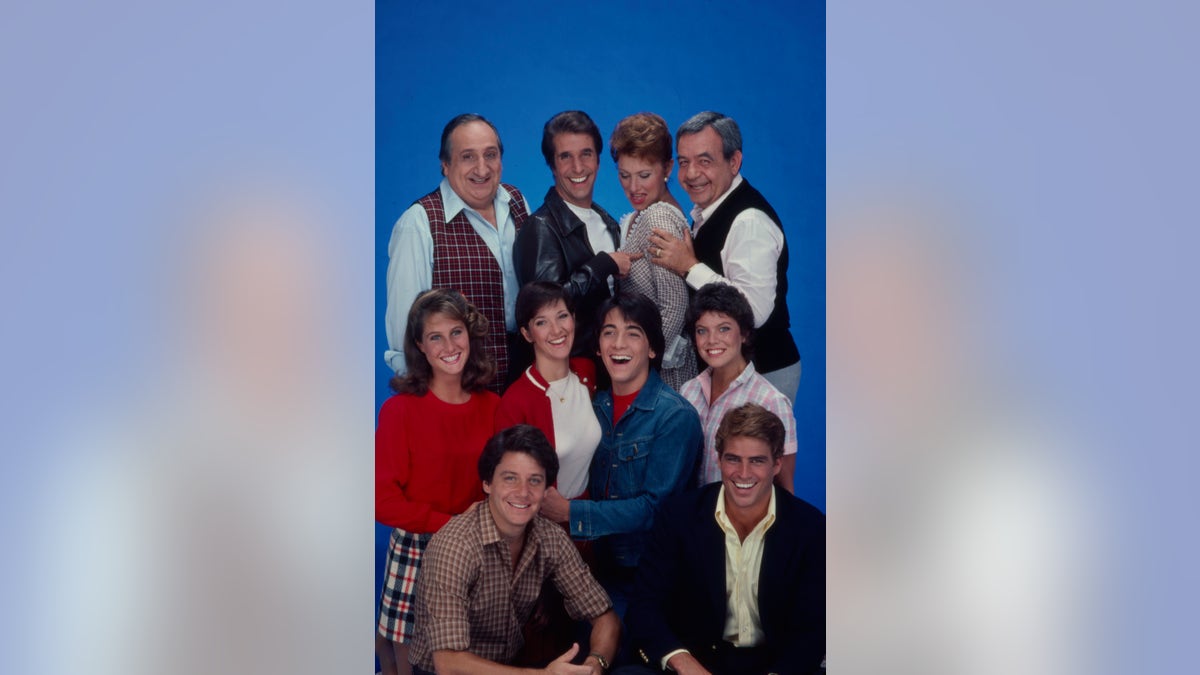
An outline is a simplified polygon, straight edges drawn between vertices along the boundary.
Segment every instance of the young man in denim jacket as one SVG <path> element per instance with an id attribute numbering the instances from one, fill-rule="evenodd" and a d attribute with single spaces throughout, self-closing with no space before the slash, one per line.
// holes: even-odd
<path id="1" fill-rule="evenodd" d="M 547 491 L 542 508 L 543 516 L 568 525 L 572 538 L 596 541 L 597 577 L 611 596 L 617 613 L 623 616 L 638 561 L 647 544 L 650 530 L 659 507 L 666 498 L 684 490 L 694 476 L 704 439 L 698 416 L 689 402 L 665 384 L 656 371 L 665 349 L 660 316 L 654 303 L 641 294 L 622 291 L 602 303 L 597 314 L 598 353 L 612 381 L 612 389 L 600 392 L 592 403 L 602 429 L 602 436 L 591 463 L 587 497 L 566 501 L 554 488 Z"/>

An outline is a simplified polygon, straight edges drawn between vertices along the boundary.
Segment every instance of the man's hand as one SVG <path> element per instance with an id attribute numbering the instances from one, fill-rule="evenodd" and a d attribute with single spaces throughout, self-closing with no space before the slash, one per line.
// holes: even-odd
<path id="1" fill-rule="evenodd" d="M 545 491 L 540 509 L 540 513 L 545 517 L 555 522 L 566 523 L 569 521 L 569 501 L 562 496 L 554 486 Z"/>
<path id="2" fill-rule="evenodd" d="M 631 263 L 644 257 L 644 253 L 628 253 L 620 251 L 610 252 L 609 255 L 618 265 L 618 277 L 626 277 L 630 271 Z"/>
<path id="3" fill-rule="evenodd" d="M 682 652 L 673 656 L 668 660 L 668 664 L 673 670 L 681 675 L 711 675 L 711 672 L 705 669 L 690 653 Z"/>
<path id="4" fill-rule="evenodd" d="M 594 669 L 588 665 L 575 665 L 570 662 L 579 653 L 579 643 L 573 643 L 572 647 L 566 652 L 547 666 L 543 671 L 548 675 L 594 675 Z"/>
<path id="5" fill-rule="evenodd" d="M 690 231 L 683 229 L 683 239 L 677 239 L 668 232 L 658 228 L 654 228 L 649 238 L 649 252 L 653 263 L 673 271 L 681 276 L 685 276 L 692 266 L 698 263 L 694 253 L 694 248 Z"/>

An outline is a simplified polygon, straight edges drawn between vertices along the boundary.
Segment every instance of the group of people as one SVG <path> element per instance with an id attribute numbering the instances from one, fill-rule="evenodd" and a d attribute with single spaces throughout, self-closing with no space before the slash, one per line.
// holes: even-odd
<path id="1" fill-rule="evenodd" d="M 403 213 L 389 243 L 387 326 L 394 395 L 380 409 L 376 443 L 376 520 L 393 528 L 379 609 L 377 651 L 385 673 L 549 672 L 803 673 L 819 669 L 824 655 L 824 516 L 791 493 L 797 446 L 792 405 L 800 378 L 799 355 L 788 329 L 786 241 L 777 214 L 741 176 L 741 134 L 732 118 L 700 112 L 671 135 L 662 117 L 644 112 L 620 120 L 610 139 L 610 151 L 633 212 L 617 221 L 592 200 L 603 140 L 586 113 L 566 110 L 545 123 L 541 149 L 555 182 L 532 215 L 518 189 L 501 182 L 503 145 L 494 126 L 478 114 L 459 115 L 446 124 L 441 141 L 442 184 Z M 675 150 L 680 183 L 693 201 L 691 228 L 669 189 Z"/>

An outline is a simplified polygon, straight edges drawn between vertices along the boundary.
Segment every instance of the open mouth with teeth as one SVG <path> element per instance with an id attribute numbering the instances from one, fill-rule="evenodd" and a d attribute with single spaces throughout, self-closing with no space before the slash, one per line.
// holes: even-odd
<path id="1" fill-rule="evenodd" d="M 613 363 L 620 364 L 624 364 L 628 363 L 632 361 L 632 356 L 626 355 L 610 355 L 609 358 Z"/>
<path id="2" fill-rule="evenodd" d="M 462 354 L 461 352 L 452 355 L 448 355 L 440 357 L 439 356 L 440 360 L 449 365 L 455 365 L 461 360 Z"/>
<path id="3" fill-rule="evenodd" d="M 744 490 L 748 490 L 753 488 L 757 486 L 758 482 L 757 481 L 746 483 L 736 482 L 738 481 L 732 481 L 733 485 L 739 489 Z"/>
<path id="4" fill-rule="evenodd" d="M 525 510 L 530 508 L 532 506 L 528 503 L 521 504 L 508 501 L 506 501 L 506 504 L 515 509 L 521 510 Z"/>
<path id="5" fill-rule="evenodd" d="M 590 178 L 590 174 L 580 177 L 568 177 L 569 181 L 574 184 L 582 184 L 586 182 Z"/>
<path id="6" fill-rule="evenodd" d="M 706 354 L 713 357 L 722 355 L 727 350 L 724 348 L 711 348 L 706 350 Z"/>

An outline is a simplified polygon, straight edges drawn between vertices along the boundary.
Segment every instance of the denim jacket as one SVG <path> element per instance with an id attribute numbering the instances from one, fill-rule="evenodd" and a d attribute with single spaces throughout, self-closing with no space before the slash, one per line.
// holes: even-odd
<path id="1" fill-rule="evenodd" d="M 589 481 L 590 500 L 572 500 L 570 504 L 570 533 L 575 539 L 601 539 L 600 552 L 611 557 L 608 561 L 624 567 L 636 566 L 647 540 L 657 510 L 666 498 L 685 489 L 694 475 L 703 441 L 702 431 L 697 413 L 688 401 L 666 385 L 655 370 L 651 369 L 647 382 L 614 428 L 612 393 L 607 390 L 598 394 L 592 403 L 603 433 L 591 463 Z"/>

